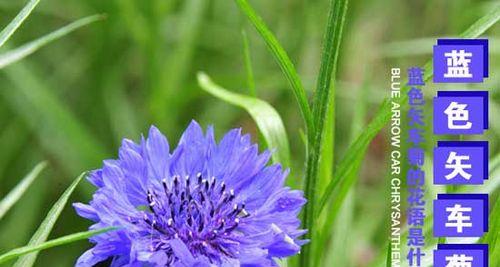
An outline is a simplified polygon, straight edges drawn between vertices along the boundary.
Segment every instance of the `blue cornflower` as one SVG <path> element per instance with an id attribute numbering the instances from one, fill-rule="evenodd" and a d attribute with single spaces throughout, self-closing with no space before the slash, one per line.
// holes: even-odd
<path id="1" fill-rule="evenodd" d="M 284 181 L 288 173 L 277 164 L 268 166 L 271 152 L 267 151 L 259 154 L 257 145 L 251 143 L 250 136 L 241 134 L 241 129 L 234 129 L 228 132 L 217 145 L 214 137 L 213 128 L 209 127 L 206 135 L 197 123 L 193 121 L 182 136 L 176 149 L 171 154 L 167 139 L 152 125 L 147 139 L 143 138 L 138 145 L 127 139 L 123 140 L 118 159 L 103 161 L 103 167 L 90 173 L 88 180 L 98 188 L 89 204 L 74 203 L 78 215 L 96 222 L 89 228 L 94 229 L 119 225 L 119 230 L 109 232 L 90 238 L 95 246 L 84 253 L 77 261 L 77 266 L 92 266 L 99 262 L 107 260 L 114 266 L 277 266 L 275 259 L 297 254 L 305 241 L 297 239 L 306 232 L 299 229 L 300 223 L 297 217 L 301 208 L 305 203 L 302 192 L 284 187 Z"/>

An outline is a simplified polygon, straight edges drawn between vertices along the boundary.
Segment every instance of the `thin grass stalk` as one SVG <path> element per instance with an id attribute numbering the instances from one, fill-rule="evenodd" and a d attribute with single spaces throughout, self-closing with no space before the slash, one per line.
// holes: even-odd
<path id="1" fill-rule="evenodd" d="M 355 142 L 351 144 L 346 155 L 343 158 L 334 172 L 334 175 L 337 179 L 332 180 L 327 186 L 325 193 L 321 198 L 320 204 L 317 212 L 320 213 L 329 201 L 330 197 L 334 195 L 333 193 L 339 186 L 343 188 L 342 192 L 346 191 L 345 188 L 351 185 L 353 181 L 343 181 L 343 179 L 353 171 L 357 171 L 357 168 L 351 168 L 352 162 L 356 162 L 361 161 L 364 156 L 366 149 L 372 140 L 382 129 L 389 122 L 391 115 L 391 107 L 390 102 L 386 99 L 381 105 L 371 122 L 366 126 L 364 131 L 359 135 Z M 500 18 L 500 5 L 492 10 L 473 24 L 465 31 L 459 35 L 462 38 L 477 38 L 496 23 Z M 423 80 L 427 81 L 431 79 L 433 70 L 432 65 L 432 61 L 428 61 L 423 67 L 425 71 Z M 401 88 L 402 94 L 401 103 L 402 103 L 401 109 L 407 108 L 407 97 L 408 85 Z M 345 194 L 336 195 L 334 202 L 345 197 Z"/>
<path id="2" fill-rule="evenodd" d="M 0 33 L 0 47 L 2 47 L 5 43 L 17 30 L 30 15 L 34 9 L 38 4 L 41 0 L 30 0 L 24 7 L 17 15 Z"/>
<path id="3" fill-rule="evenodd" d="M 315 223 L 315 211 L 318 175 L 320 167 L 320 158 L 324 136 L 326 131 L 325 122 L 328 116 L 329 105 L 333 105 L 335 92 L 331 81 L 335 79 L 335 74 L 337 67 L 337 63 L 342 34 L 348 2 L 347 0 L 331 0 L 324 40 L 324 45 L 313 108 L 314 128 L 314 133 L 307 133 L 314 135 L 307 158 L 306 173 L 305 195 L 308 202 L 304 209 L 303 218 L 303 227 L 308 230 L 305 238 L 311 238 L 314 243 Z M 313 260 L 311 255 L 313 255 L 312 248 L 310 244 L 303 247 L 302 253 L 300 259 L 301 266 L 311 266 Z M 336 122 L 333 121 L 333 127 Z"/>
<path id="4" fill-rule="evenodd" d="M 266 25 L 260 16 L 259 17 L 247 0 L 234 0 L 242 12 L 244 13 L 261 36 L 272 53 L 289 83 L 293 91 L 299 106 L 302 117 L 306 126 L 306 130 L 308 134 L 308 137 L 312 137 L 314 130 L 313 116 L 309 105 L 304 87 L 292 62 L 287 54 L 276 38 Z"/>

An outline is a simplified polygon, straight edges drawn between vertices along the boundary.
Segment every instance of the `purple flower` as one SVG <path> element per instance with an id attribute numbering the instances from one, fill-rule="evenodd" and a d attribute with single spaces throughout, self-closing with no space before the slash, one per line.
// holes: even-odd
<path id="1" fill-rule="evenodd" d="M 269 150 L 259 154 L 257 145 L 251 143 L 250 136 L 241 134 L 241 129 L 232 129 L 216 144 L 211 126 L 205 135 L 199 125 L 193 121 L 182 136 L 176 149 L 171 153 L 167 140 L 154 126 L 150 128 L 149 136 L 138 144 L 124 138 L 117 160 L 105 160 L 102 168 L 91 172 L 87 179 L 98 188 L 89 204 L 74 203 L 78 215 L 96 222 L 89 228 L 94 229 L 119 225 L 120 229 L 89 238 L 95 245 L 78 259 L 76 266 L 92 266 L 99 262 L 107 260 L 114 266 L 277 266 L 275 259 L 297 254 L 305 241 L 297 239 L 306 232 L 299 229 L 300 223 L 297 216 L 301 208 L 306 202 L 301 191 L 291 190 L 283 185 L 289 171 L 283 171 L 280 165 L 268 165 L 270 154 Z"/>

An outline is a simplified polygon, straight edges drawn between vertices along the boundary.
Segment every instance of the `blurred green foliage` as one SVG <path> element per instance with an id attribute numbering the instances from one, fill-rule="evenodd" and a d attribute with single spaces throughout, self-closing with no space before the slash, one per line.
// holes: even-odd
<path id="1" fill-rule="evenodd" d="M 8 42 L 9 47 L 17 47 L 83 17 L 94 14 L 107 14 L 107 19 L 87 26 L 49 45 L 22 61 L 0 70 L 0 199 L 8 193 L 37 162 L 48 160 L 48 167 L 0 222 L 0 251 L 25 245 L 58 197 L 77 175 L 83 171 L 98 168 L 103 159 L 115 157 L 122 138 L 126 137 L 137 140 L 153 123 L 167 134 L 171 143 L 176 143 L 182 131 L 191 119 L 195 119 L 205 126 L 213 124 L 218 136 L 232 127 L 241 127 L 259 141 L 258 127 L 245 111 L 213 97 L 198 86 L 196 72 L 203 71 L 224 87 L 237 93 L 256 96 L 271 104 L 282 117 L 290 141 L 292 177 L 304 177 L 304 125 L 292 91 L 265 44 L 233 2 L 225 0 L 107 0 L 69 0 L 65 1 L 43 0 L 31 16 Z M 461 0 L 446 1 L 350 0 L 336 83 L 335 128 L 335 143 L 327 145 L 336 163 L 341 159 L 349 145 L 373 116 L 376 109 L 388 94 L 390 68 L 422 65 L 431 55 L 432 45 L 437 37 L 457 35 L 490 10 L 498 6 L 497 1 Z M 386 194 L 388 135 L 382 131 L 370 145 L 355 187 L 349 192 L 338 213 L 331 240 L 325 239 L 323 266 L 374 266 L 385 259 L 389 199 Z M 321 42 L 327 15 L 328 1 L 308 0 L 267 1 L 251 0 L 252 5 L 275 34 L 297 68 L 310 99 L 320 64 Z M 490 141 L 490 156 L 497 159 L 500 146 L 500 74 L 499 26 L 495 25 L 484 35 L 490 38 L 490 78 L 483 84 L 457 89 L 487 89 L 491 91 L 490 128 L 485 137 Z M 89 244 L 85 241 L 41 252 L 35 266 L 72 266 L 75 260 Z M 77 217 L 72 208 L 66 207 L 50 237 L 55 237 L 85 230 L 89 223 Z M 25 1 L 0 0 L 0 25 L 7 25 L 23 6 Z M 498 198 L 499 167 L 496 159 L 488 189 L 494 203 Z M 92 188 L 83 182 L 71 198 L 81 201 L 89 200 Z M 428 132 L 427 141 L 428 156 L 436 139 Z M 437 87 L 426 86 L 427 97 L 431 99 Z M 248 83 L 248 65 L 252 66 L 253 85 Z M 248 37 L 248 52 L 241 34 L 243 29 Z M 430 188 L 428 198 L 439 190 Z"/>

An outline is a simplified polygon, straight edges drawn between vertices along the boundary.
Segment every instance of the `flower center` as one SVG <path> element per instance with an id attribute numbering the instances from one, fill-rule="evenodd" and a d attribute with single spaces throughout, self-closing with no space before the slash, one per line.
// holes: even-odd
<path id="1" fill-rule="evenodd" d="M 205 180 L 200 173 L 194 177 L 187 176 L 183 178 L 175 175 L 170 183 L 164 178 L 162 182 L 163 192 L 155 192 L 155 190 L 147 190 L 147 202 L 151 212 L 145 212 L 143 220 L 150 227 L 152 237 L 156 237 L 156 243 L 152 248 L 153 250 L 168 249 L 164 241 L 174 238 L 180 238 L 188 247 L 194 255 L 202 254 L 210 259 L 217 258 L 222 254 L 232 258 L 236 257 L 238 244 L 233 240 L 232 235 L 237 234 L 236 229 L 243 219 L 251 215 L 245 209 L 245 203 L 236 203 L 234 189 L 228 189 L 223 181 L 219 181 L 214 177 Z"/>

